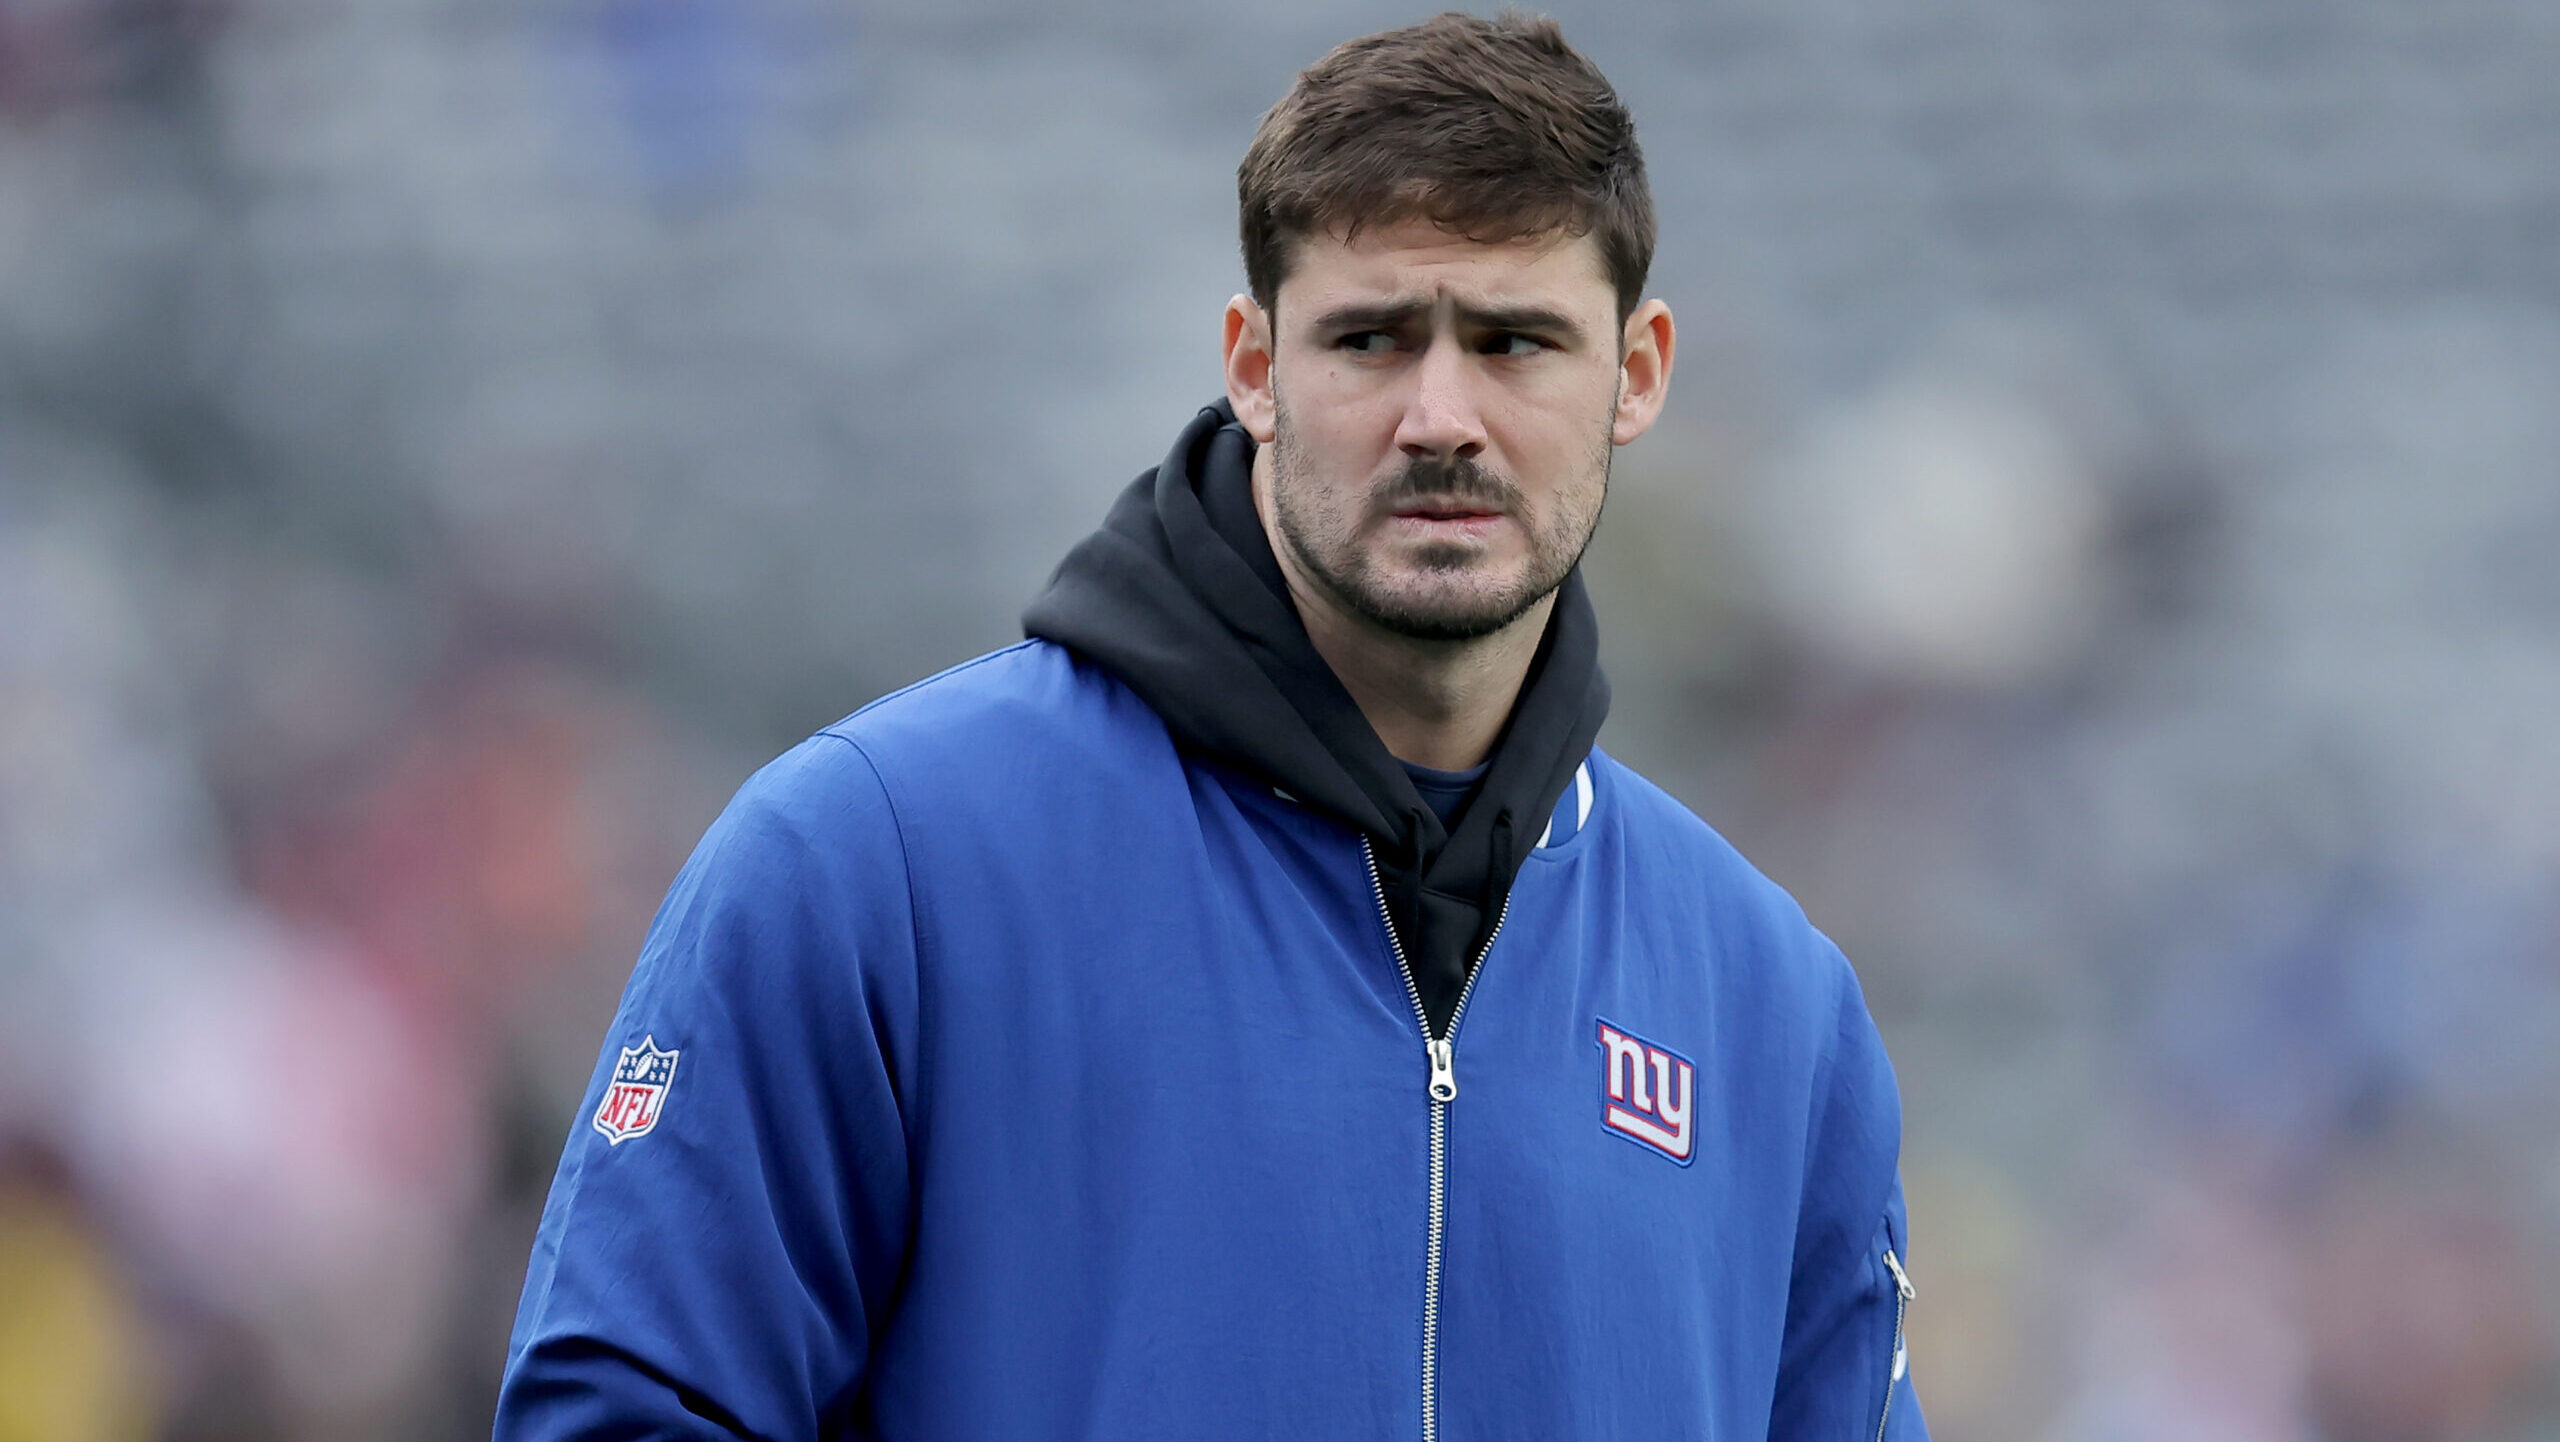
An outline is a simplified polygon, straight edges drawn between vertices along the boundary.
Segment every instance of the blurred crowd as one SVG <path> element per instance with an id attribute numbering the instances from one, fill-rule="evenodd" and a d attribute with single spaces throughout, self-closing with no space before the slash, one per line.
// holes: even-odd
<path id="1" fill-rule="evenodd" d="M 0 0 L 0 1439 L 436 1439 L 483 1435 L 535 1215 L 650 909 L 701 828 L 754 764 L 880 692 L 1003 642 L 1049 565 L 1217 385 L 1214 317 L 1237 277 L 1231 171 L 1260 110 L 1327 44 L 1415 12 L 1122 0 L 1073 13 L 1007 0 Z M 1919 1378 L 1939 1435 L 2025 1442 L 2516 1442 L 2560 1432 L 2560 638 L 2560 13 L 2537 1 L 1714 0 L 1684 7 L 1554 7 L 1637 111 L 1664 220 L 1656 279 L 1684 326 L 1672 418 L 1623 456 L 1591 567 L 1618 704 L 1602 743 L 1678 793 L 1797 895 L 1858 964 L 1904 1085 Z"/>

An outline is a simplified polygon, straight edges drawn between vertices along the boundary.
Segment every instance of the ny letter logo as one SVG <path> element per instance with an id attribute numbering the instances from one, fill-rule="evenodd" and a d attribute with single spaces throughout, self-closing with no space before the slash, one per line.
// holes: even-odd
<path id="1" fill-rule="evenodd" d="M 1656 1150 L 1685 1166 L 1693 1160 L 1695 1071 L 1691 1060 L 1599 1021 L 1598 1044 L 1604 1063 L 1604 1127 L 1616 1134 Z"/>

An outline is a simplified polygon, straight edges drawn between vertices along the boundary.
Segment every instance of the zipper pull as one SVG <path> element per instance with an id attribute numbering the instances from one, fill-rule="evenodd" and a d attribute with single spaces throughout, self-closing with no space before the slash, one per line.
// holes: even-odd
<path id="1" fill-rule="evenodd" d="M 1916 1290 L 1895 1252 L 1889 1248 L 1883 1254 L 1884 1264 L 1890 1273 L 1899 1296 L 1906 1302 L 1916 1297 Z"/>
<path id="2" fill-rule="evenodd" d="M 1446 1038 L 1427 1040 L 1427 1047 L 1430 1069 L 1428 1091 L 1432 1100 L 1439 1103 L 1453 1101 L 1458 1092 L 1454 1072 L 1454 1043 Z"/>

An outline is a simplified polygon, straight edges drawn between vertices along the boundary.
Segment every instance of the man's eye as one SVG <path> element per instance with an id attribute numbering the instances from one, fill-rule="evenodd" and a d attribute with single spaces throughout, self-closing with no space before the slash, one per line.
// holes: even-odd
<path id="1" fill-rule="evenodd" d="M 1545 344 L 1536 337 L 1519 333 L 1499 333 L 1488 338 L 1481 347 L 1483 353 L 1498 356 L 1527 356 L 1545 348 Z"/>
<path id="2" fill-rule="evenodd" d="M 1374 330 L 1351 333 L 1343 336 L 1336 343 L 1341 348 L 1358 354 L 1379 355 L 1388 353 L 1394 346 L 1394 337 L 1387 332 Z"/>

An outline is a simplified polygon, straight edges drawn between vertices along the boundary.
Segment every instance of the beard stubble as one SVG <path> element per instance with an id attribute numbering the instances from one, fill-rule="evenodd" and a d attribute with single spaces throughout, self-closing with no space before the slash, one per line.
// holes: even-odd
<path id="1" fill-rule="evenodd" d="M 1273 505 L 1276 528 L 1299 565 L 1353 612 L 1391 633 L 1418 640 L 1443 642 L 1476 640 L 1505 629 L 1561 586 L 1589 547 L 1603 507 L 1613 448 L 1605 428 L 1590 463 L 1600 493 L 1585 522 L 1561 508 L 1544 529 L 1532 524 L 1518 484 L 1466 457 L 1416 458 L 1350 505 L 1330 504 L 1320 484 L 1307 477 L 1286 408 L 1275 395 Z M 1513 582 L 1488 588 L 1468 585 L 1469 573 L 1489 564 L 1477 548 L 1457 543 L 1432 543 L 1410 553 L 1416 570 L 1444 584 L 1392 587 L 1374 563 L 1372 530 L 1404 503 L 1428 497 L 1453 500 L 1506 514 L 1521 523 L 1529 544 L 1527 565 Z"/>

